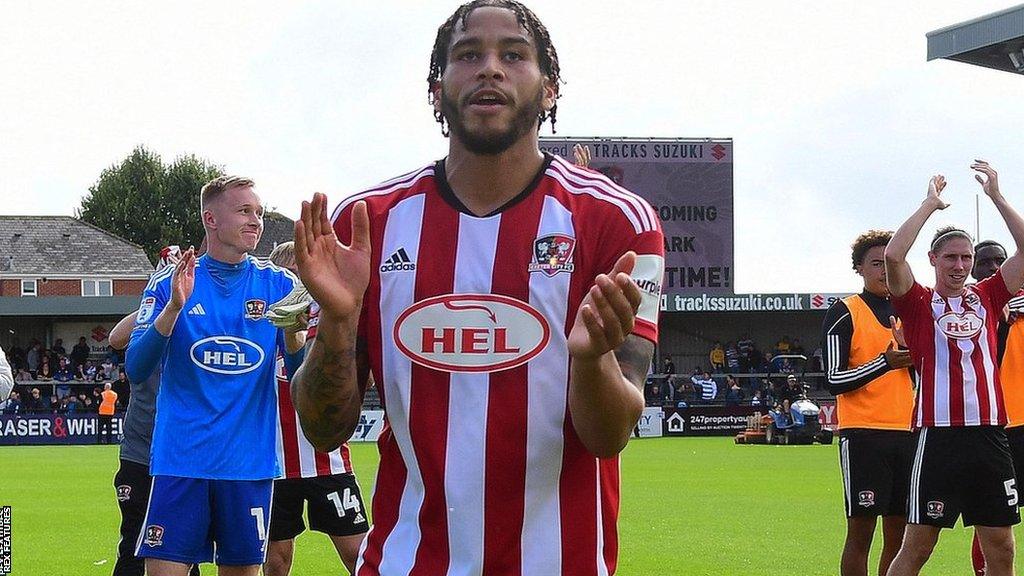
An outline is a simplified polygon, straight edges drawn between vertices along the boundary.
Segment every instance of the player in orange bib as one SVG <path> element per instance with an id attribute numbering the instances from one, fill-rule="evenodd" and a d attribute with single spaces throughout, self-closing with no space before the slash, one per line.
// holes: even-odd
<path id="1" fill-rule="evenodd" d="M 911 416 L 914 402 L 912 381 L 907 367 L 911 365 L 910 355 L 897 331 L 885 277 L 884 250 L 893 232 L 873 230 L 859 236 L 852 246 L 853 267 L 863 280 L 863 291 L 836 302 L 827 312 L 823 325 L 822 345 L 829 390 L 836 395 L 840 440 L 840 458 L 847 518 L 847 535 L 841 562 L 841 575 L 846 576 L 867 576 L 868 556 L 878 516 L 883 518 L 883 547 L 879 562 L 879 573 L 884 575 L 901 546 L 906 519 L 907 491 L 913 455 Z"/>
<path id="2" fill-rule="evenodd" d="M 102 400 L 98 410 L 99 417 L 98 440 L 101 443 L 107 444 L 111 443 L 113 414 L 114 416 L 118 394 L 111 389 L 111 383 L 105 383 L 102 395 Z"/>

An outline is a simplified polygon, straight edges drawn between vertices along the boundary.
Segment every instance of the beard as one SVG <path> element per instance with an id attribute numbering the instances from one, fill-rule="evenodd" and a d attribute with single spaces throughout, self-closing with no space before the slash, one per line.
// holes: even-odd
<path id="1" fill-rule="evenodd" d="M 458 102 L 448 96 L 445 90 L 441 89 L 441 110 L 444 117 L 448 122 L 452 132 L 471 153 L 482 155 L 497 155 L 503 153 L 531 130 L 536 130 L 543 105 L 543 88 L 539 88 L 534 99 L 521 106 L 517 106 L 516 102 L 510 101 L 505 105 L 515 107 L 513 116 L 506 129 L 496 132 L 484 130 L 472 131 L 467 124 L 460 110 L 469 104 L 469 95 Z"/>

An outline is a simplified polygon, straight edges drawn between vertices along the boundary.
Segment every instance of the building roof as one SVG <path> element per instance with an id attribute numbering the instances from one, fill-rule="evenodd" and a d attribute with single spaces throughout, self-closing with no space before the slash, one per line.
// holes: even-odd
<path id="1" fill-rule="evenodd" d="M 44 317 L 58 320 L 62 317 L 93 316 L 123 316 L 138 309 L 140 296 L 91 297 L 62 296 L 60 297 L 0 297 L 0 318 L 7 316 L 17 316 Z"/>
<path id="2" fill-rule="evenodd" d="M 953 60 L 1015 73 L 1024 73 L 1024 23 L 1024 4 L 927 33 L 927 60 L 942 58 Z M 1010 53 L 1016 53 L 1017 58 L 1015 63 L 1010 57 Z"/>
<path id="3" fill-rule="evenodd" d="M 271 252 L 277 245 L 294 240 L 294 221 L 280 213 L 271 211 L 266 213 L 264 220 L 264 232 L 256 248 L 251 255 L 261 258 L 268 258 Z"/>
<path id="4" fill-rule="evenodd" d="M 36 276 L 77 274 L 148 277 L 154 270 L 142 247 L 78 219 L 68 216 L 0 216 L 0 275 L 11 276 L 29 275 Z"/>

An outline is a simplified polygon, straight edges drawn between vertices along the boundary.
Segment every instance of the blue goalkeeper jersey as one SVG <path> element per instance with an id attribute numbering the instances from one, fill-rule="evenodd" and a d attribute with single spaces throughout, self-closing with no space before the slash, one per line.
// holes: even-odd
<path id="1" fill-rule="evenodd" d="M 128 349 L 126 368 L 132 382 L 147 378 L 159 364 L 163 367 L 152 446 L 151 475 L 230 480 L 258 480 L 279 477 L 279 466 L 276 456 L 276 420 L 277 402 L 275 378 L 276 349 L 284 348 L 282 332 L 263 317 L 271 304 L 289 294 L 296 280 L 290 272 L 251 257 L 238 264 L 227 264 L 204 256 L 197 260 L 193 293 L 182 309 L 170 336 L 162 337 L 152 324 L 170 299 L 172 267 L 154 275 L 146 288 Z"/>

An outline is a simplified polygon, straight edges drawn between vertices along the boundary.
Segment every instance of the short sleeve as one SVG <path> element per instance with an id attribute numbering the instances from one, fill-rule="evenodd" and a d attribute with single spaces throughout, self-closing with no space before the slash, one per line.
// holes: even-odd
<path id="1" fill-rule="evenodd" d="M 997 270 L 995 274 L 979 282 L 975 288 L 989 303 L 992 310 L 997 311 L 1001 311 L 1007 304 L 1013 295 L 1007 288 L 1001 270 Z"/>
<path id="2" fill-rule="evenodd" d="M 665 264 L 664 259 L 664 239 L 660 224 L 653 211 L 645 201 L 639 200 L 648 211 L 650 223 L 638 231 L 625 217 L 615 218 L 605 226 L 600 237 L 600 244 L 597 248 L 596 267 L 595 274 L 608 273 L 621 256 L 630 250 L 637 254 L 635 265 L 631 275 L 641 291 L 641 301 L 632 333 L 656 343 L 658 339 L 658 321 Z"/>

